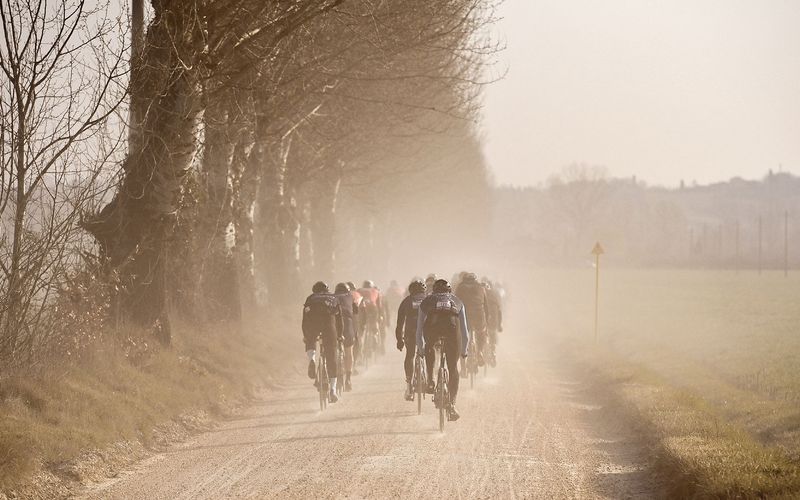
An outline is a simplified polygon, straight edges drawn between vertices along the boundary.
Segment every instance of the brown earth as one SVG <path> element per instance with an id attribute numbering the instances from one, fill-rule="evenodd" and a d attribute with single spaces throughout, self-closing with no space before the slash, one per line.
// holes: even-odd
<path id="1" fill-rule="evenodd" d="M 423 415 L 416 415 L 416 404 L 403 401 L 402 356 L 393 350 L 378 363 L 355 379 L 355 390 L 324 412 L 319 412 L 317 396 L 300 363 L 287 377 L 285 386 L 265 392 L 258 403 L 209 432 L 203 433 L 143 461 L 113 479 L 91 485 L 82 492 L 82 498 L 210 498 L 233 497 L 268 498 L 418 498 L 432 493 L 444 498 L 622 498 L 658 496 L 658 482 L 654 480 L 647 451 L 634 431 L 601 401 L 586 382 L 572 377 L 544 349 L 506 334 L 499 352 L 499 366 L 478 378 L 474 390 L 463 379 L 458 409 L 463 417 L 440 433 L 432 402 L 424 400 Z"/>

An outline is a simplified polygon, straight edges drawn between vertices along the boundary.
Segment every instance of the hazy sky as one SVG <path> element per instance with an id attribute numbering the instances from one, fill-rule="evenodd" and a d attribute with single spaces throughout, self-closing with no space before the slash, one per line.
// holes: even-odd
<path id="1" fill-rule="evenodd" d="M 498 183 L 536 184 L 571 162 L 605 165 L 613 176 L 635 175 L 651 184 L 675 185 L 682 179 L 704 183 L 739 176 L 758 179 L 770 168 L 788 170 L 800 175 L 800 0 L 506 0 L 499 13 L 504 18 L 496 27 L 497 36 L 507 43 L 507 50 L 499 56 L 498 68 L 509 68 L 506 79 L 487 88 L 484 112 L 487 157 Z"/>

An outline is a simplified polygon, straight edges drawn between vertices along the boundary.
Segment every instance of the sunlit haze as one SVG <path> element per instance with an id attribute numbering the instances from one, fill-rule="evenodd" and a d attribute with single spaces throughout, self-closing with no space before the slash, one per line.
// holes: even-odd
<path id="1" fill-rule="evenodd" d="M 572 0 L 507 0 L 498 10 L 503 19 L 496 26 L 497 35 L 508 47 L 499 57 L 498 71 L 508 69 L 506 79 L 486 89 L 484 128 L 488 140 L 485 150 L 497 183 L 523 185 L 539 183 L 564 166 L 575 162 L 606 166 L 612 176 L 636 176 L 652 184 L 675 185 L 681 180 L 705 183 L 734 177 L 760 178 L 770 169 L 800 173 L 800 1 L 777 1 L 715 0 L 662 2 L 651 0 L 610 1 Z"/>

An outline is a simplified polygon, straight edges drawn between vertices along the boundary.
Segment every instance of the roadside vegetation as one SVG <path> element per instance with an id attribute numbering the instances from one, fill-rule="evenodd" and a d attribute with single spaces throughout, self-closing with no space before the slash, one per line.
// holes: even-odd
<path id="1" fill-rule="evenodd" d="M 141 330 L 119 331 L 126 339 L 99 343 L 81 353 L 80 359 L 31 373 L 22 372 L 0 381 L 0 491 L 26 491 L 30 477 L 41 470 L 67 482 L 84 479 L 73 472 L 83 452 L 102 449 L 122 442 L 149 447 L 160 445 L 159 426 L 206 414 L 213 418 L 227 415 L 235 406 L 253 398 L 259 389 L 269 385 L 287 365 L 281 362 L 288 345 L 268 333 L 276 327 L 265 322 L 241 332 L 223 324 L 201 328 L 191 324 L 175 324 L 173 348 L 167 349 L 143 335 Z"/>
<path id="2" fill-rule="evenodd" d="M 547 340 L 555 340 L 566 359 L 585 370 L 598 385 L 641 423 L 644 436 L 651 439 L 663 469 L 669 472 L 674 495 L 710 497 L 795 497 L 800 491 L 800 406 L 798 402 L 800 341 L 795 333 L 800 314 L 792 298 L 800 295 L 800 282 L 795 275 L 786 278 L 780 273 L 663 270 L 659 271 L 606 269 L 601 276 L 600 340 L 596 347 L 593 338 L 593 270 L 536 271 L 534 281 L 552 286 L 533 295 L 537 329 Z"/>

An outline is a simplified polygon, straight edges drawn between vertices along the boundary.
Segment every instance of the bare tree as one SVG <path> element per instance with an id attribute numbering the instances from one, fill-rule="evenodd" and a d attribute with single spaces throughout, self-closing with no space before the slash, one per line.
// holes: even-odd
<path id="1" fill-rule="evenodd" d="M 568 232 L 562 236 L 563 252 L 568 255 L 584 255 L 586 251 L 585 247 L 592 244 L 590 230 L 596 226 L 596 222 L 602 218 L 602 212 L 609 200 L 611 193 L 611 187 L 608 182 L 608 173 L 605 167 L 575 163 L 563 168 L 560 174 L 549 178 L 548 198 L 550 205 L 550 220 L 560 220 L 564 222 Z"/>
<path id="2" fill-rule="evenodd" d="M 76 239 L 76 221 L 89 200 L 96 195 L 96 182 L 103 167 L 115 150 L 115 144 L 108 142 L 102 131 L 123 98 L 126 69 L 123 59 L 124 49 L 115 20 L 106 17 L 106 5 L 89 7 L 84 0 L 44 0 L 21 2 L 3 0 L 0 4 L 2 35 L 0 42 L 0 206 L 0 352 L 7 359 L 18 358 L 22 348 L 32 346 L 38 329 L 47 318 L 46 306 L 64 278 Z"/>

